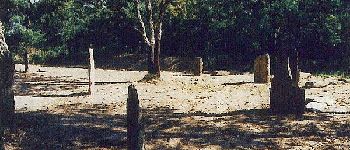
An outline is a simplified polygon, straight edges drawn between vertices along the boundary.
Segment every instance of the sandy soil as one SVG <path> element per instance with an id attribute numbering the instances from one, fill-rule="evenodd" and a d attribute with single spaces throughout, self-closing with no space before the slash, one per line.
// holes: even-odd
<path id="1" fill-rule="evenodd" d="M 6 139 L 8 149 L 125 149 L 125 142 L 126 134 L 125 121 L 127 90 L 127 85 L 134 84 L 138 90 L 143 112 L 147 119 L 146 128 L 146 148 L 151 149 L 350 149 L 350 118 L 348 114 L 350 110 L 350 85 L 349 80 L 332 77 L 317 77 L 307 73 L 302 73 L 300 85 L 306 87 L 306 93 L 308 113 L 298 118 L 291 116 L 276 116 L 269 114 L 267 110 L 269 102 L 269 84 L 253 84 L 253 75 L 248 73 L 214 76 L 207 74 L 197 77 L 178 72 L 162 72 L 162 80 L 154 84 L 137 82 L 147 73 L 135 71 L 97 70 L 97 94 L 92 97 L 87 95 L 88 86 L 86 69 L 30 66 L 31 73 L 16 73 L 16 109 L 18 113 L 18 122 L 15 128 L 8 131 Z M 23 70 L 23 66 L 16 64 L 16 70 Z"/>
<path id="2" fill-rule="evenodd" d="M 127 86 L 131 84 L 136 85 L 144 108 L 163 107 L 173 108 L 182 113 L 193 112 L 218 113 L 225 113 L 238 110 L 247 109 L 257 109 L 268 108 L 269 100 L 269 84 L 257 84 L 253 83 L 253 74 L 245 73 L 238 75 L 212 76 L 209 74 L 205 74 L 199 77 L 193 76 L 179 72 L 162 72 L 162 80 L 156 84 L 143 83 L 137 82 L 143 78 L 146 72 L 142 71 L 127 71 L 107 70 L 97 69 L 96 74 L 97 79 L 96 94 L 94 97 L 87 96 L 88 86 L 87 70 L 79 68 L 67 68 L 47 67 L 31 66 L 31 72 L 26 74 L 21 73 L 17 74 L 16 85 L 16 109 L 21 110 L 44 110 L 48 107 L 62 104 L 73 103 L 111 104 L 116 103 L 121 106 L 118 113 L 125 113 L 125 107 L 127 95 Z M 306 88 L 306 98 L 308 102 L 307 108 L 324 112 L 350 112 L 350 80 L 335 78 L 337 77 L 317 77 L 307 73 L 301 73 L 301 79 L 300 86 Z M 16 70 L 23 70 L 23 66 L 17 65 Z M 311 86 L 305 87 L 306 82 L 314 84 Z"/>

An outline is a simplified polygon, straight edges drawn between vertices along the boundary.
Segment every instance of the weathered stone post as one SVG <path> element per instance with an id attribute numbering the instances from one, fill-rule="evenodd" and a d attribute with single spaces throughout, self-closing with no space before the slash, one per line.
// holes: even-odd
<path id="1" fill-rule="evenodd" d="M 293 83 L 294 82 L 292 76 L 291 70 L 296 70 L 295 68 L 291 68 L 290 69 L 291 65 L 289 61 L 288 53 L 281 51 L 283 52 L 277 52 L 274 57 L 274 61 L 275 65 L 274 70 L 274 76 L 271 81 L 270 98 L 270 108 L 272 112 L 280 114 L 303 114 L 305 107 L 305 90 L 300 88 Z"/>
<path id="2" fill-rule="evenodd" d="M 203 62 L 201 57 L 196 57 L 194 63 L 194 75 L 197 76 L 201 76 L 203 69 Z"/>
<path id="3" fill-rule="evenodd" d="M 254 62 L 254 82 L 257 83 L 269 83 L 270 81 L 270 56 L 267 54 L 259 56 L 258 56 Z"/>
<path id="4" fill-rule="evenodd" d="M 14 114 L 14 108 L 15 106 L 13 89 L 12 89 L 14 82 L 14 74 L 15 70 L 13 61 L 12 56 L 5 41 L 4 32 L 1 21 L 0 23 L 0 104 L 1 122 L 7 125 L 12 124 L 12 118 Z"/>
<path id="5" fill-rule="evenodd" d="M 293 86 L 298 87 L 299 82 L 300 78 L 300 70 L 298 66 L 299 65 L 298 62 L 299 61 L 298 58 L 298 54 L 297 50 L 295 50 L 291 52 L 291 56 L 289 58 L 290 68 L 291 72 L 292 82 Z"/>
<path id="6" fill-rule="evenodd" d="M 142 117 L 140 113 L 140 109 L 138 95 L 137 90 L 134 85 L 130 85 L 128 88 L 127 110 L 127 146 L 128 150 L 144 150 L 144 134 L 142 121 Z"/>
<path id="7" fill-rule="evenodd" d="M 15 71 L 14 64 L 10 51 L 8 50 L 8 46 L 5 41 L 4 30 L 3 25 L 2 27 L 2 23 L 0 20 L 0 137 L 0 145 L 3 150 L 3 143 L 2 139 L 4 128 L 13 124 L 15 105 L 14 97 L 14 93 L 12 88 L 14 83 L 14 73 Z"/>
<path id="8" fill-rule="evenodd" d="M 89 52 L 89 67 L 88 71 L 89 77 L 89 94 L 92 96 L 94 96 L 96 88 L 95 90 L 95 67 L 94 56 L 93 49 L 90 45 Z"/>

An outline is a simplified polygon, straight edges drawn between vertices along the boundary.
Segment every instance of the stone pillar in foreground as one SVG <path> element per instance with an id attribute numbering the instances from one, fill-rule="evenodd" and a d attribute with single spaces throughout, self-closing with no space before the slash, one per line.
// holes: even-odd
<path id="1" fill-rule="evenodd" d="M 15 105 L 13 88 L 14 80 L 14 74 L 15 70 L 14 63 L 12 56 L 5 41 L 4 30 L 4 29 L 1 22 L 0 23 L 0 115 L 1 125 L 4 126 L 8 126 L 13 124 Z"/>
<path id="2" fill-rule="evenodd" d="M 8 127 L 14 124 L 14 120 L 13 122 L 14 117 L 15 105 L 13 87 L 12 89 L 14 82 L 14 71 L 15 73 L 14 63 L 10 52 L 6 43 L 4 33 L 4 29 L 2 25 L 2 22 L 0 20 L 0 148 L 1 150 L 5 149 L 4 147 L 4 143 L 3 139 L 5 127 Z"/>
<path id="3" fill-rule="evenodd" d="M 144 150 L 144 134 L 142 121 L 141 108 L 140 110 L 138 95 L 137 90 L 134 85 L 130 85 L 128 88 L 127 110 L 127 149 L 130 150 Z"/>
<path id="4" fill-rule="evenodd" d="M 197 76 L 201 76 L 201 75 L 203 71 L 203 62 L 201 57 L 196 57 L 194 63 L 194 75 Z"/>
<path id="5" fill-rule="evenodd" d="M 280 54 L 276 54 L 274 60 L 275 65 L 274 70 L 274 76 L 271 81 L 270 98 L 270 108 L 273 113 L 282 114 L 303 114 L 305 109 L 305 90 L 300 88 L 295 85 L 295 81 L 293 81 L 291 70 L 295 70 L 295 68 L 290 68 L 291 66 L 289 62 L 289 58 L 287 53 L 277 52 Z"/>
<path id="6" fill-rule="evenodd" d="M 259 56 L 258 56 L 254 62 L 254 82 L 257 83 L 269 83 L 270 81 L 270 56 L 267 54 Z"/>

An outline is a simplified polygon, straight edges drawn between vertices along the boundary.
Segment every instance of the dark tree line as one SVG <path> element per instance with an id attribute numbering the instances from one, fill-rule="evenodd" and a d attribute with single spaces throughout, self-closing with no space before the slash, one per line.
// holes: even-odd
<path id="1" fill-rule="evenodd" d="M 160 56 L 203 57 L 208 67 L 215 67 L 215 61 L 224 57 L 237 63 L 250 63 L 258 55 L 275 51 L 298 51 L 303 69 L 315 70 L 324 69 L 337 69 L 348 72 L 350 63 L 350 2 L 343 0 L 288 0 L 284 1 L 270 0 L 174 0 L 137 0 L 40 0 L 36 2 L 25 0 L 1 0 L 0 16 L 8 28 L 6 34 L 10 48 L 20 56 L 27 50 L 31 54 L 30 61 L 37 63 L 80 63 L 86 61 L 88 44 L 93 44 L 97 54 L 97 60 L 112 60 L 113 56 L 124 53 L 140 52 L 146 54 L 152 51 L 160 53 Z M 140 11 L 141 19 L 145 27 L 141 26 L 138 11 Z M 145 38 L 145 34 L 148 39 L 148 44 Z M 157 54 L 153 57 L 157 60 Z M 158 69 L 154 69 L 155 74 Z"/>

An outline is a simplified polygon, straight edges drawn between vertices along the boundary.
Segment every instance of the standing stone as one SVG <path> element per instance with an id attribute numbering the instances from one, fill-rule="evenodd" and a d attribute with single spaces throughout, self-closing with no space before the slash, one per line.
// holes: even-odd
<path id="1" fill-rule="evenodd" d="M 254 82 L 257 83 L 269 83 L 270 81 L 270 58 L 268 54 L 266 54 L 257 57 L 254 63 Z"/>
<path id="2" fill-rule="evenodd" d="M 276 54 L 274 60 L 275 65 L 274 70 L 274 76 L 272 79 L 270 94 L 270 108 L 272 112 L 280 114 L 303 114 L 305 107 L 305 90 L 298 87 L 293 84 L 293 80 L 291 72 L 291 67 L 287 53 L 279 52 L 279 54 Z"/>
<path id="3" fill-rule="evenodd" d="M 89 68 L 88 72 L 89 76 L 89 94 L 93 97 L 95 93 L 95 66 L 94 57 L 93 48 L 90 47 L 89 50 Z"/>
<path id="4" fill-rule="evenodd" d="M 194 75 L 197 76 L 201 76 L 203 69 L 203 62 L 201 57 L 196 57 L 194 63 Z"/>
<path id="5" fill-rule="evenodd" d="M 4 31 L 1 20 L 0 23 L 0 149 L 4 149 L 3 136 L 5 127 L 13 124 L 15 105 L 14 97 L 14 93 L 12 88 L 14 83 L 14 73 L 15 71 L 14 64 L 10 51 L 8 50 L 8 46 L 5 41 Z"/>
<path id="6" fill-rule="evenodd" d="M 14 124 L 12 122 L 15 108 L 14 93 L 12 88 L 14 83 L 14 74 L 15 70 L 13 61 L 12 56 L 5 41 L 4 30 L 2 26 L 2 23 L 0 21 L 0 116 L 1 124 L 6 126 Z"/>
<path id="7" fill-rule="evenodd" d="M 291 52 L 291 56 L 289 58 L 290 68 L 292 80 L 293 86 L 296 86 L 297 87 L 299 83 L 300 77 L 300 70 L 298 66 L 299 65 L 298 62 L 299 61 L 298 58 L 298 54 L 297 50 L 295 50 Z"/>
<path id="8" fill-rule="evenodd" d="M 137 90 L 134 85 L 130 85 L 128 88 L 127 110 L 127 146 L 128 150 L 144 150 L 144 136 L 143 127 L 142 120 L 141 122 L 142 117 L 140 113 L 140 109 L 138 95 Z"/>

